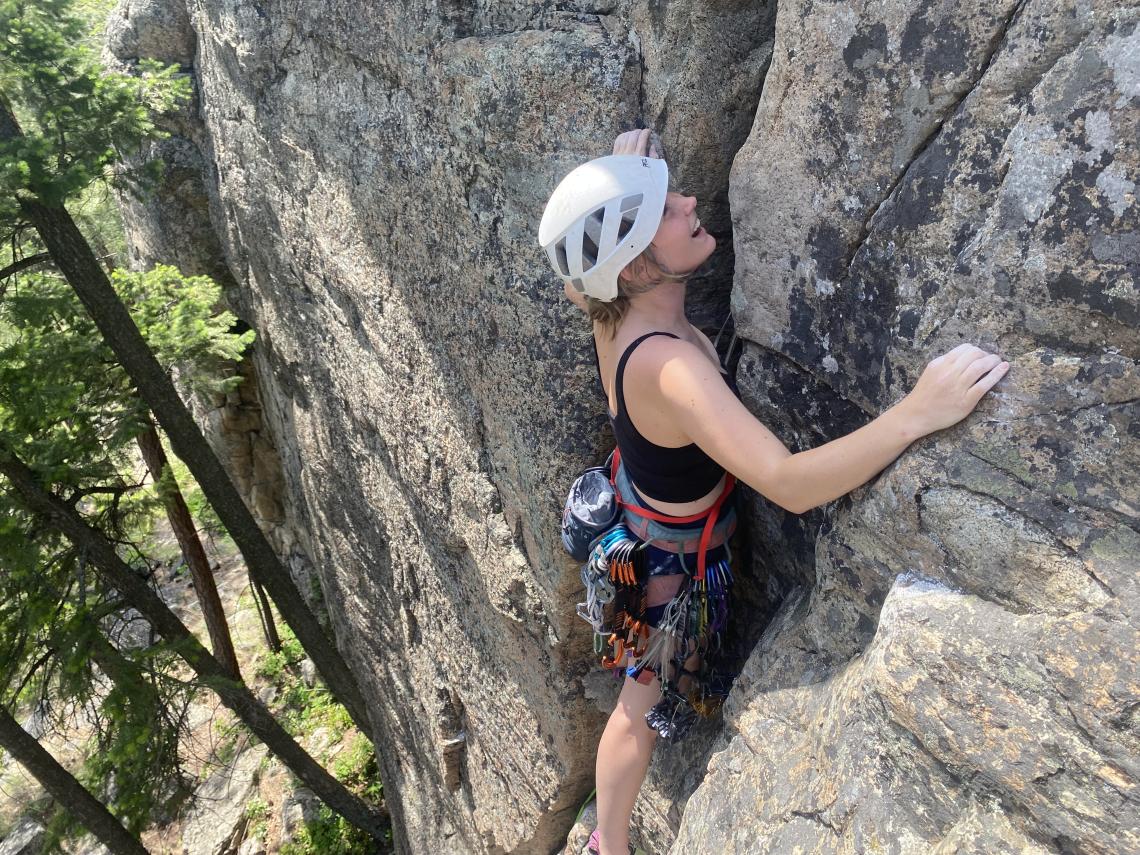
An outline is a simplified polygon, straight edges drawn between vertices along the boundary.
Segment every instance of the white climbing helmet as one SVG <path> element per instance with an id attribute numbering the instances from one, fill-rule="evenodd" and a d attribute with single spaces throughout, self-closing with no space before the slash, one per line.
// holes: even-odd
<path id="1" fill-rule="evenodd" d="M 599 300 L 609 302 L 618 296 L 618 273 L 648 247 L 661 221 L 668 188 L 668 169 L 664 160 L 636 155 L 612 155 L 593 160 L 576 168 L 562 180 L 548 201 L 539 228 L 539 243 L 547 252 L 555 272 L 577 291 Z"/>

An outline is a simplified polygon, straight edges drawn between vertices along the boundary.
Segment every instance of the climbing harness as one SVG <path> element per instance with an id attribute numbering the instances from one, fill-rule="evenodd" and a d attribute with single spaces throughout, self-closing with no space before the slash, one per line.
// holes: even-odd
<path id="1" fill-rule="evenodd" d="M 596 466 L 582 475 L 593 483 L 572 487 L 563 518 L 563 539 L 568 551 L 589 538 L 590 548 L 580 572 L 587 596 L 576 611 L 593 628 L 594 648 L 604 666 L 645 684 L 657 676 L 662 686 L 662 698 L 646 715 L 647 724 L 672 743 L 684 738 L 697 718 L 714 715 L 731 686 L 731 676 L 714 667 L 727 623 L 729 593 L 733 582 L 728 538 L 734 525 L 734 516 L 726 524 L 718 518 L 736 483 L 730 473 L 725 478 L 725 487 L 708 510 L 684 517 L 673 517 L 622 498 L 620 453 L 616 449 L 604 469 Z M 677 589 L 664 604 L 651 607 L 647 604 L 648 585 L 654 576 L 682 577 Z M 598 485 L 597 471 L 608 470 L 607 489 Z M 693 671 L 685 663 L 699 655 L 699 666 Z M 606 529 L 598 523 L 613 520 Z M 611 515 L 610 506 L 620 511 Z"/>
<path id="2" fill-rule="evenodd" d="M 624 511 L 649 520 L 673 524 L 681 524 L 703 522 L 698 548 L 698 558 L 695 578 L 703 581 L 705 577 L 707 552 L 710 547 L 711 539 L 722 505 L 735 488 L 736 478 L 730 473 L 726 473 L 722 490 L 714 504 L 706 510 L 687 516 L 672 516 L 623 500 L 616 486 L 617 473 L 620 465 L 620 450 L 615 449 L 611 457 L 611 468 L 610 481 L 614 486 L 617 501 Z"/>

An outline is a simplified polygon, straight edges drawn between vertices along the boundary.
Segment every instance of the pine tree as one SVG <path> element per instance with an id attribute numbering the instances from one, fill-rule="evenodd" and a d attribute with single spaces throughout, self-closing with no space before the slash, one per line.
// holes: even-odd
<path id="1" fill-rule="evenodd" d="M 130 606 L 142 614 L 197 675 L 288 768 L 331 808 L 378 841 L 385 840 L 387 824 L 383 815 L 351 793 L 300 747 L 245 684 L 229 675 L 162 601 L 117 554 L 114 544 L 99 531 L 88 524 L 69 502 L 45 489 L 37 476 L 0 437 L 0 473 L 5 476 L 31 512 L 58 530 L 87 555 L 109 586 L 113 587 Z"/>
<path id="2" fill-rule="evenodd" d="M 190 780 L 184 774 L 179 740 L 186 711 L 197 687 L 170 677 L 176 656 L 163 642 L 126 646 L 112 658 L 100 654 L 107 645 L 103 633 L 112 630 L 127 606 L 121 596 L 92 573 L 84 554 L 56 532 L 29 514 L 7 488 L 0 489 L 0 672 L 0 709 L 33 709 L 40 731 L 49 731 L 78 715 L 94 728 L 87 760 L 76 775 L 96 798 L 101 798 L 132 834 L 149 824 L 154 808 L 175 794 L 189 792 Z M 63 814 L 48 824 L 52 833 L 63 835 L 71 829 Z"/>
<path id="3" fill-rule="evenodd" d="M 67 13 L 67 0 L 0 0 L 0 224 L 11 250 L 0 271 L 0 298 L 20 297 L 27 311 L 60 309 L 64 281 L 81 300 L 110 349 L 88 358 L 98 382 L 34 367 L 28 353 L 45 352 L 50 332 L 40 334 L 39 344 L 10 335 L 13 327 L 27 333 L 31 323 L 0 329 L 0 346 L 23 345 L 22 378 L 11 372 L 6 407 L 0 407 L 0 446 L 11 491 L 0 491 L 0 512 L 19 493 L 17 513 L 6 516 L 46 538 L 45 519 L 72 539 L 38 564 L 56 562 L 56 587 L 37 589 L 26 572 L 18 581 L 32 586 L 22 602 L 35 607 L 23 614 L 0 608 L 0 623 L 14 627 L 13 644 L 0 647 L 0 686 L 18 674 L 14 694 L 29 689 L 26 677 L 56 663 L 58 679 L 82 682 L 95 662 L 115 687 L 140 685 L 137 665 L 142 655 L 180 656 L 329 806 L 379 839 L 384 835 L 381 817 L 345 790 L 289 737 L 233 673 L 207 652 L 147 586 L 147 564 L 123 533 L 137 485 L 124 478 L 124 444 L 145 429 L 150 408 L 241 550 L 253 577 L 265 586 L 334 694 L 359 724 L 365 723 L 363 702 L 350 672 L 326 637 L 194 423 L 169 379 L 175 351 L 196 340 L 208 323 L 201 315 L 178 310 L 183 298 L 155 308 L 127 293 L 138 280 L 116 275 L 114 286 L 64 206 L 96 180 L 109 179 L 145 189 L 150 175 L 114 168 L 119 156 L 155 134 L 151 111 L 170 107 L 187 88 L 172 71 L 143 65 L 137 78 L 100 73 L 78 37 L 82 26 Z M 144 613 L 162 640 L 143 651 L 123 651 L 102 635 L 107 616 L 128 605 Z M 25 275 L 43 264 L 39 278 Z M 18 287 L 6 276 L 21 273 Z M 143 727 L 131 712 L 132 727 Z M 35 645 L 48 638 L 45 651 Z"/>
<path id="4" fill-rule="evenodd" d="M 169 108 L 186 90 L 172 70 L 143 65 L 139 78 L 100 72 L 89 53 L 81 47 L 82 24 L 68 12 L 68 0 L 0 0 L 0 63 L 0 224 L 8 224 L 14 236 L 33 228 L 53 262 L 73 288 L 168 437 L 176 454 L 186 463 L 241 552 L 253 576 L 265 587 L 333 693 L 363 730 L 368 726 L 363 698 L 351 672 L 309 608 L 181 400 L 167 372 L 157 360 L 63 203 L 107 173 L 125 152 L 157 134 L 151 111 Z M 116 180 L 146 184 L 147 175 L 119 172 Z M 25 117 L 24 128 L 16 118 L 16 103 Z"/>
<path id="5" fill-rule="evenodd" d="M 224 611 L 205 551 L 197 534 L 197 530 L 168 461 L 157 430 L 150 423 L 136 438 L 136 443 L 159 489 L 169 522 L 182 551 L 185 562 L 189 569 L 208 632 L 215 657 L 233 676 L 240 677 L 240 670 Z"/>
<path id="6" fill-rule="evenodd" d="M 61 467 L 62 472 L 82 461 L 87 470 L 97 461 L 104 461 L 98 472 L 76 469 L 75 476 L 100 478 L 104 484 L 126 465 L 132 435 L 158 485 L 158 492 L 188 562 L 215 654 L 236 676 L 238 667 L 226 621 L 206 558 L 148 412 L 70 288 L 57 277 L 40 273 L 24 276 L 0 298 L 0 323 L 6 324 L 8 341 L 0 346 L 0 428 L 14 435 L 39 437 L 38 463 Z M 239 378 L 211 381 L 215 366 L 236 360 L 253 333 L 231 334 L 233 315 L 212 310 L 221 293 L 206 277 L 183 277 L 173 268 L 159 267 L 145 274 L 114 273 L 117 291 L 129 300 L 147 339 L 165 364 L 179 366 L 183 376 L 212 392 L 226 392 Z"/>
<path id="7" fill-rule="evenodd" d="M 0 747 L 9 753 L 29 771 L 57 801 L 64 803 L 103 844 L 115 855 L 147 855 L 147 851 L 135 836 L 130 834 L 101 803 L 25 731 L 4 707 L 0 704 Z"/>
<path id="8" fill-rule="evenodd" d="M 178 746 L 184 710 L 195 689 L 169 677 L 175 656 L 159 642 L 125 649 L 113 674 L 105 667 L 111 659 L 92 657 L 115 615 L 125 608 L 122 599 L 86 569 L 83 555 L 26 514 L 7 488 L 0 489 L 0 701 L 32 700 L 42 710 L 83 706 L 97 731 L 83 776 L 90 789 L 110 793 L 110 806 L 130 830 L 139 831 L 170 792 L 186 788 Z M 22 443 L 25 453 L 106 532 L 132 553 L 137 572 L 149 577 L 152 566 L 131 542 L 138 524 L 149 526 L 157 500 L 132 478 L 122 476 L 132 466 L 132 438 L 148 413 L 72 291 L 58 276 L 34 272 L 9 281 L 0 302 L 0 433 Z M 165 361 L 181 363 L 188 376 L 209 377 L 208 364 L 234 360 L 247 338 L 227 333 L 231 317 L 211 315 L 219 290 L 207 279 L 184 279 L 168 268 L 145 274 L 120 274 L 115 277 Z M 167 308 L 176 295 L 181 299 L 181 334 L 170 331 Z M 114 788 L 100 786 L 113 778 Z"/>

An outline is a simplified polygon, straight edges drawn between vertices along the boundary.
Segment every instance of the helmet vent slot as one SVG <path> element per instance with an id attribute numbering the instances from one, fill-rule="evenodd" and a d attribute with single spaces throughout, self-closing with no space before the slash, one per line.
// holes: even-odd
<path id="1" fill-rule="evenodd" d="M 584 230 L 585 234 L 594 244 L 595 250 L 600 243 L 605 214 L 605 208 L 599 208 L 591 213 L 586 219 L 584 223 Z"/>
<path id="2" fill-rule="evenodd" d="M 641 206 L 644 198 L 643 194 L 636 194 L 623 199 L 620 208 L 621 212 L 624 213 L 631 209 L 635 209 Z"/>
<path id="3" fill-rule="evenodd" d="M 598 257 L 598 246 L 588 233 L 583 234 L 582 251 L 582 268 L 584 272 L 592 268 L 597 263 Z"/>
<path id="4" fill-rule="evenodd" d="M 628 211 L 623 212 L 621 220 L 619 224 L 618 233 L 618 240 L 624 239 L 635 223 L 639 208 L 634 208 Z"/>
<path id="5" fill-rule="evenodd" d="M 559 269 L 563 276 L 569 276 L 570 274 L 566 252 L 565 241 L 564 239 L 557 242 L 555 246 L 555 253 Z"/>
<path id="6" fill-rule="evenodd" d="M 605 207 L 594 210 L 585 218 L 582 248 L 582 268 L 584 272 L 592 268 L 598 262 L 599 250 L 605 215 Z"/>

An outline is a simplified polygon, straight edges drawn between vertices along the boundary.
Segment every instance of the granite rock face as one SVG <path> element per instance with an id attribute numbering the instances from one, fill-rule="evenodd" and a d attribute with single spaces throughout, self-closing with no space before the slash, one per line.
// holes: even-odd
<path id="1" fill-rule="evenodd" d="M 195 791 L 195 808 L 185 820 L 182 838 L 182 855 L 226 855 L 236 850 L 249 822 L 246 814 L 247 804 L 256 792 L 260 765 L 266 754 L 265 746 L 257 746 L 241 752 L 228 766 L 216 770 Z"/>
<path id="2" fill-rule="evenodd" d="M 47 836 L 45 828 L 37 822 L 31 819 L 24 819 L 15 826 L 0 842 L 0 855 L 32 855 L 41 851 Z"/>
<path id="3" fill-rule="evenodd" d="M 608 439 L 583 320 L 554 286 L 534 241 L 542 205 L 558 178 L 583 159 L 607 153 L 616 133 L 648 120 L 662 128 L 675 177 L 710 188 L 721 231 L 728 232 L 727 176 L 733 154 L 746 137 L 771 49 L 772 6 L 752 3 L 674 4 L 666 14 L 657 3 L 377 4 L 225 1 L 186 4 L 196 101 L 170 124 L 173 135 L 143 156 L 163 156 L 169 165 L 167 187 L 156 199 L 124 201 L 137 265 L 172 257 L 193 273 L 222 269 L 233 308 L 259 334 L 253 355 L 263 437 L 278 449 L 287 488 L 280 515 L 297 522 L 296 542 L 309 551 L 337 639 L 372 703 L 372 725 L 397 838 L 408 852 L 551 851 L 560 845 L 593 779 L 593 749 L 618 684 L 598 674 L 584 625 L 574 616 L 578 571 L 562 552 L 556 525 L 571 477 L 602 454 Z M 638 818 L 645 838 L 668 841 L 678 818 L 676 773 L 649 787 Z M 167 15 L 151 4 L 132 30 L 133 4 L 109 45 L 117 63 L 130 67 L 178 0 Z M 695 310 L 711 327 L 725 317 L 731 254 L 707 278 Z M 705 51 L 730 44 L 734 55 L 703 82 L 689 80 L 692 69 L 711 67 Z M 691 792 L 705 765 L 700 753 L 671 760 Z M 243 445 L 232 434 L 219 437 L 219 447 L 243 449 L 232 466 L 239 482 L 247 469 Z M 693 14 L 701 21 L 701 51 L 686 42 Z M 715 157 L 686 147 L 716 137 Z M 709 111 L 735 113 L 727 130 Z"/>
<path id="4" fill-rule="evenodd" d="M 793 555 L 773 561 L 774 588 L 788 596 L 734 691 L 723 740 L 684 816 L 675 852 L 1121 852 L 1140 848 L 1136 710 L 1140 708 L 1136 566 L 1140 554 L 1139 335 L 1140 215 L 1137 208 L 1140 12 L 1134 5 L 1024 2 L 990 4 L 780 3 L 774 57 L 750 139 L 736 159 L 731 180 L 738 264 L 732 306 L 747 347 L 739 377 L 752 407 L 792 445 L 806 446 L 840 435 L 886 408 L 910 388 L 926 361 L 965 340 L 1002 352 L 1014 366 L 999 388 L 966 423 L 918 444 L 875 482 L 808 523 L 788 521 L 759 501 L 753 511 L 759 529 Z"/>
<path id="5" fill-rule="evenodd" d="M 579 577 L 558 543 L 557 518 L 569 479 L 609 441 L 583 321 L 561 298 L 533 241 L 543 202 L 558 178 L 583 159 L 605 153 L 616 132 L 647 122 L 661 131 L 677 188 L 693 190 L 722 249 L 693 286 L 692 311 L 705 327 L 720 326 L 730 283 L 737 330 L 746 343 L 738 374 L 747 404 L 792 446 L 807 447 L 857 427 L 906 392 L 927 360 L 964 339 L 1003 351 L 1014 367 L 1001 389 L 965 424 L 918 444 L 873 484 L 827 510 L 798 519 L 750 502 L 752 568 L 742 560 L 739 619 L 752 632 L 778 606 L 735 687 L 724 720 L 701 725 L 685 750 L 659 750 L 635 816 L 636 836 L 652 851 L 702 852 L 1108 852 L 1135 847 L 1138 683 L 1136 594 L 1138 425 L 1137 132 L 1140 38 L 1135 5 L 1001 0 L 996 3 L 671 2 L 349 3 L 340 0 L 128 0 L 108 50 L 124 66 L 146 55 L 179 62 L 195 82 L 195 101 L 148 156 L 164 156 L 168 180 L 157 199 L 125 202 L 136 264 L 165 260 L 220 277 L 238 314 L 259 334 L 251 359 L 257 379 L 255 441 L 240 441 L 242 410 L 229 413 L 234 472 L 275 472 L 267 448 L 279 455 L 272 493 L 248 491 L 267 525 L 297 529 L 292 542 L 314 569 L 339 645 L 365 689 L 399 847 L 412 852 L 551 852 L 560 847 L 593 780 L 593 749 L 617 685 L 593 667 L 588 634 L 573 612 Z"/>

